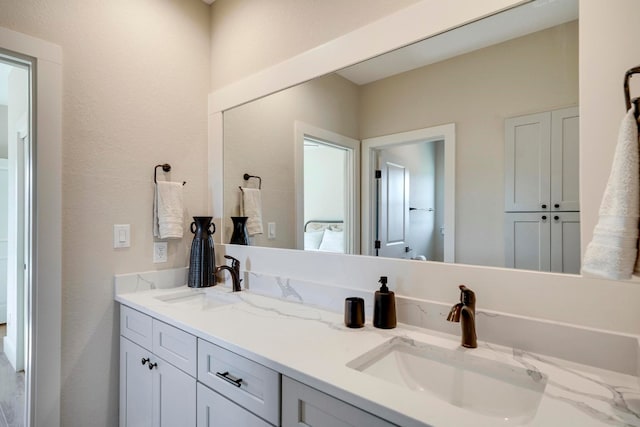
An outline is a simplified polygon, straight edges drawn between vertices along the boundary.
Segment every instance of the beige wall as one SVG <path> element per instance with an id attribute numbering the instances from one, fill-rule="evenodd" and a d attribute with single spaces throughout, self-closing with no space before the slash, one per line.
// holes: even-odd
<path id="1" fill-rule="evenodd" d="M 510 117 L 578 104 L 578 21 L 552 28 L 363 86 L 361 90 L 360 121 L 361 138 L 367 138 L 454 122 L 456 126 L 456 262 L 477 265 L 504 266 L 504 119 Z"/>
<path id="2" fill-rule="evenodd" d="M 63 53 L 63 261 L 61 426 L 117 426 L 118 408 L 118 309 L 113 300 L 113 274 L 186 265 L 190 240 L 187 233 L 182 241 L 169 243 L 169 263 L 153 265 L 151 220 L 153 165 L 168 162 L 173 165 L 172 180 L 186 180 L 185 201 L 189 215 L 206 213 L 207 101 L 210 76 L 210 8 L 199 0 L 109 0 L 9 0 L 1 2 L 0 25 L 61 45 Z M 112 226 L 117 223 L 131 223 L 132 248 L 113 250 Z"/>
<path id="3" fill-rule="evenodd" d="M 212 62 L 211 75 L 211 89 L 217 89 L 321 44 L 416 2 L 418 0 L 324 0 L 320 1 L 282 0 L 275 1 L 253 0 L 216 0 L 212 6 L 211 22 L 212 26 L 211 51 Z"/>
<path id="4" fill-rule="evenodd" d="M 255 185 L 255 180 L 247 185 L 242 178 L 244 172 L 262 177 L 263 222 L 265 229 L 268 222 L 276 222 L 277 235 L 275 240 L 268 240 L 266 234 L 253 237 L 252 243 L 261 246 L 284 248 L 296 247 L 295 224 L 294 124 L 298 121 L 356 139 L 358 132 L 357 108 L 358 102 L 358 89 L 356 85 L 337 75 L 329 75 L 224 112 L 224 196 L 225 240 L 232 234 L 230 216 L 239 214 L 239 186 Z"/>

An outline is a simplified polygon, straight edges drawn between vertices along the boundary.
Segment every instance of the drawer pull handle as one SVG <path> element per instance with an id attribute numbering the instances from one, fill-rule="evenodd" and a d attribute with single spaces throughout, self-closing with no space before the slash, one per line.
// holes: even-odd
<path id="1" fill-rule="evenodd" d="M 241 384 L 243 380 L 240 378 L 235 377 L 232 375 L 227 371 L 223 373 L 217 372 L 216 371 L 216 376 L 236 386 L 237 387 L 241 387 Z"/>
<path id="2" fill-rule="evenodd" d="M 153 363 L 149 362 L 148 368 L 150 369 L 148 370 L 154 370 L 152 369 L 157 368 L 158 364 L 157 363 Z"/>
<path id="3" fill-rule="evenodd" d="M 143 365 L 144 365 L 149 362 L 150 362 L 150 359 L 148 358 L 142 358 L 141 362 L 142 364 Z"/>

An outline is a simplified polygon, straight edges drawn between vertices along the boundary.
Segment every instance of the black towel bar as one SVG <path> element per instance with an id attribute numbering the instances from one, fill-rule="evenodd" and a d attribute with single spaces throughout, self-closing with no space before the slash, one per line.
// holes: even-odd
<path id="1" fill-rule="evenodd" d="M 161 167 L 164 173 L 165 172 L 166 173 L 171 171 L 171 165 L 167 163 L 163 164 L 160 164 L 155 166 L 154 171 L 154 183 L 157 184 L 157 168 Z M 186 183 L 186 181 L 183 181 L 183 187 Z"/>
<path id="2" fill-rule="evenodd" d="M 243 176 L 244 180 L 247 181 L 251 178 L 255 178 L 259 180 L 259 184 L 258 188 L 261 189 L 261 186 L 262 182 L 261 177 L 248 174 L 249 173 L 245 173 Z"/>

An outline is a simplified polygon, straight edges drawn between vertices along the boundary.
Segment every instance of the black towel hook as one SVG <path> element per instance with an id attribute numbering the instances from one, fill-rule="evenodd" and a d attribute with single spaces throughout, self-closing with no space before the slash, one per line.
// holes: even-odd
<path id="1" fill-rule="evenodd" d="M 635 106 L 635 110 L 634 114 L 637 121 L 640 115 L 640 110 L 639 112 L 640 106 L 640 98 L 638 97 L 632 99 L 630 95 L 629 81 L 631 76 L 635 74 L 640 74 L 640 66 L 629 69 L 625 74 L 624 83 L 624 93 L 627 112 L 631 107 L 632 102 Z"/>
<path id="2" fill-rule="evenodd" d="M 255 178 L 259 180 L 259 185 L 258 189 L 261 189 L 261 184 L 262 182 L 261 177 L 248 174 L 249 173 L 245 173 L 243 176 L 244 180 L 247 181 L 251 178 Z"/>
<path id="3" fill-rule="evenodd" d="M 171 171 L 171 165 L 167 163 L 163 164 L 159 164 L 155 166 L 154 171 L 154 183 L 157 184 L 157 168 L 161 167 L 164 173 L 165 172 L 166 173 Z M 183 187 L 186 183 L 186 181 L 183 181 Z"/>

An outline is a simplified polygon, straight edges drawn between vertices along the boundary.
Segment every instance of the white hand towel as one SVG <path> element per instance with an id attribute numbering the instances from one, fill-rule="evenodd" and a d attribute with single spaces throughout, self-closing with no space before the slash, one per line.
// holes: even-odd
<path id="1" fill-rule="evenodd" d="M 154 200 L 154 236 L 163 239 L 181 239 L 183 235 L 183 184 L 175 182 L 166 182 L 162 181 L 156 183 L 156 190 Z"/>
<path id="2" fill-rule="evenodd" d="M 582 272 L 605 278 L 620 280 L 630 279 L 636 265 L 638 234 L 638 219 L 640 215 L 640 159 L 638 143 L 638 128 L 633 106 L 625 116 L 621 123 L 611 171 L 599 210 L 599 219 L 594 231 L 593 237 L 586 249 L 582 267 Z"/>
<path id="3" fill-rule="evenodd" d="M 241 215 L 248 217 L 246 225 L 247 231 L 250 236 L 259 234 L 263 234 L 262 215 L 261 190 L 254 188 L 242 188 L 242 208 L 243 214 Z"/>

